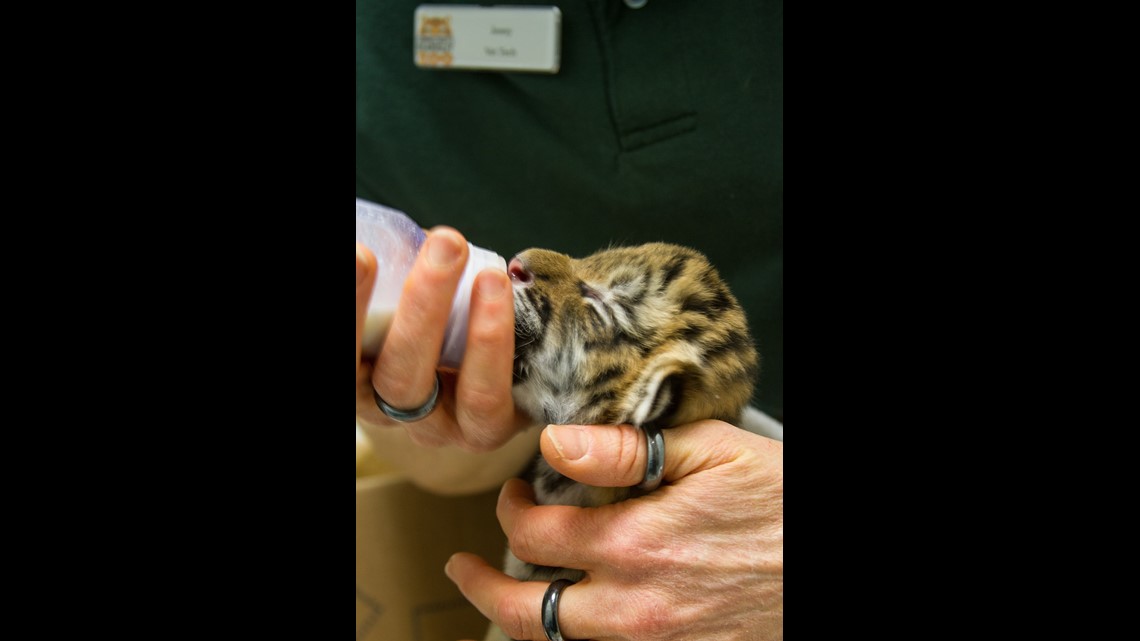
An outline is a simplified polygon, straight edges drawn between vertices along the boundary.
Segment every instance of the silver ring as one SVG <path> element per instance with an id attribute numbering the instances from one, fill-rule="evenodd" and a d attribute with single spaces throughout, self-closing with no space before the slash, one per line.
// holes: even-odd
<path id="1" fill-rule="evenodd" d="M 402 410 L 393 407 L 386 402 L 373 387 L 375 401 L 379 409 L 387 416 L 393 420 L 403 423 L 411 423 L 421 420 L 430 414 L 436 407 L 440 386 L 440 379 L 438 371 L 435 375 L 435 382 L 433 390 L 429 398 L 422 406 L 409 410 Z"/>
<path id="2" fill-rule="evenodd" d="M 644 479 L 637 487 L 640 491 L 651 492 L 660 486 L 663 476 L 665 456 L 665 447 L 663 435 L 659 428 L 648 426 L 641 427 L 646 436 L 647 446 L 647 467 Z"/>
<path id="3" fill-rule="evenodd" d="M 562 591 L 576 582 L 566 579 L 560 579 L 551 583 L 545 593 L 542 603 L 542 624 L 548 641 L 565 641 L 561 633 L 558 616 L 558 609 Z"/>

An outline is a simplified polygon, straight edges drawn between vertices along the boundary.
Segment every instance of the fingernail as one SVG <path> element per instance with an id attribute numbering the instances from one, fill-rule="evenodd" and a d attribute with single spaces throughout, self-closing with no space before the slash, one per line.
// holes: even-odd
<path id="1" fill-rule="evenodd" d="M 481 276 L 476 282 L 476 290 L 481 299 L 491 301 L 498 299 L 507 291 L 507 280 L 504 276 L 500 276 L 501 272 Z"/>
<path id="2" fill-rule="evenodd" d="M 454 581 L 452 574 L 452 559 L 455 557 L 453 556 L 448 559 L 444 569 L 446 576 Z"/>
<path id="3" fill-rule="evenodd" d="M 357 274 L 357 284 L 358 286 L 364 281 L 367 274 L 367 270 L 365 266 L 366 261 L 357 249 L 357 256 L 356 268 Z"/>
<path id="4" fill-rule="evenodd" d="M 588 452 L 590 444 L 590 437 L 583 429 L 572 426 L 564 426 L 550 425 L 548 429 L 548 435 L 553 445 L 563 460 L 572 461 L 580 459 Z"/>
<path id="5" fill-rule="evenodd" d="M 430 263 L 436 267 L 449 267 L 457 261 L 461 253 L 461 245 L 452 234 L 441 233 L 432 235 L 429 239 L 428 244 L 428 258 Z"/>

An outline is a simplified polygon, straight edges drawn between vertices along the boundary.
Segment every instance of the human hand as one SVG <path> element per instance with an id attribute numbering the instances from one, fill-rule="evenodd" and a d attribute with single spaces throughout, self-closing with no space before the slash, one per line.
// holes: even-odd
<path id="1" fill-rule="evenodd" d="M 529 563 L 586 570 L 587 578 L 564 590 L 558 612 L 564 638 L 603 641 L 723 641 L 783 639 L 782 443 L 746 432 L 719 421 L 702 421 L 665 431 L 665 484 L 646 496 L 596 508 L 535 505 L 533 489 L 518 478 L 507 482 L 500 495 L 497 513 L 514 555 Z M 644 478 L 647 454 L 644 435 L 632 426 L 611 427 L 548 426 L 541 436 L 541 450 L 548 463 L 566 476 L 593 486 L 620 487 L 634 486 Z M 445 570 L 466 597 L 513 640 L 545 640 L 539 612 L 547 584 L 514 580 L 472 554 L 458 553 L 450 559 Z"/>
<path id="2" fill-rule="evenodd" d="M 406 425 L 391 420 L 377 408 L 373 395 L 373 388 L 393 407 L 412 408 L 421 406 L 431 393 L 449 311 L 468 256 L 467 241 L 454 229 L 438 228 L 430 232 L 407 279 L 385 341 L 379 355 L 360 355 L 363 324 L 376 268 L 375 259 L 367 249 L 357 244 L 357 420 L 374 425 L 405 427 L 407 435 L 416 445 L 436 447 L 451 444 L 473 452 L 487 452 L 504 444 L 526 424 L 526 417 L 516 410 L 511 395 L 514 348 L 513 294 L 507 274 L 489 268 L 476 276 L 471 303 L 467 348 L 463 366 L 459 372 L 440 372 L 439 400 L 436 409 L 422 420 Z"/>
<path id="3" fill-rule="evenodd" d="M 366 317 L 371 295 L 375 280 L 377 268 L 376 258 L 368 248 L 358 243 L 356 247 L 356 268 L 357 278 L 356 301 L 356 348 L 357 370 L 358 378 L 360 373 L 362 340 Z"/>

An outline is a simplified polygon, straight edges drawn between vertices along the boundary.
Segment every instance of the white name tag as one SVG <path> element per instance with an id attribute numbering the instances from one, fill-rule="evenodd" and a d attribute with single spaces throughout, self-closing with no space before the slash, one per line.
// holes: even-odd
<path id="1" fill-rule="evenodd" d="M 420 5 L 415 11 L 414 54 L 415 64 L 422 68 L 466 69 L 557 73 L 560 66 L 561 12 L 557 7 L 527 6 Z"/>

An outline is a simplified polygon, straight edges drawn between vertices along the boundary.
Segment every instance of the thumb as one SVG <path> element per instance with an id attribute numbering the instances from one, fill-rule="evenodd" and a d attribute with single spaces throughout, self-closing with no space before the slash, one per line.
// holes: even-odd
<path id="1" fill-rule="evenodd" d="M 360 367 L 362 335 L 368 307 L 377 269 L 376 257 L 364 246 L 358 243 L 356 247 L 356 267 L 357 275 L 356 298 L 356 362 L 358 372 Z"/>
<path id="2" fill-rule="evenodd" d="M 603 426 L 549 425 L 542 433 L 540 445 L 543 456 L 557 471 L 579 482 L 598 487 L 629 487 L 641 483 L 645 477 L 648 456 L 646 438 L 642 430 L 629 425 Z M 742 444 L 737 437 L 743 431 L 724 422 L 708 420 L 663 430 L 665 449 L 664 482 L 674 482 L 690 475 L 731 462 L 738 457 Z"/>

